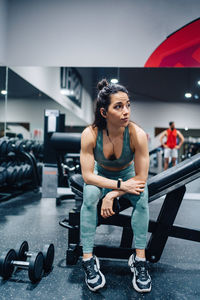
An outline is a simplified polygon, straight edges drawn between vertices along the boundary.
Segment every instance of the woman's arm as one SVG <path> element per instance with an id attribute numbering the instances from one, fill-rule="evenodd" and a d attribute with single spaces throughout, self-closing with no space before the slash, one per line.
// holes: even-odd
<path id="1" fill-rule="evenodd" d="M 87 127 L 83 132 L 81 138 L 81 148 L 80 159 L 82 174 L 84 180 L 86 184 L 94 185 L 103 188 L 113 189 L 117 189 L 117 181 L 115 180 L 108 179 L 104 177 L 94 174 L 94 163 L 95 163 L 93 151 L 96 143 L 95 134 L 92 130 L 91 127 Z"/>
<path id="2" fill-rule="evenodd" d="M 135 170 L 135 174 L 134 179 L 137 179 L 146 181 L 148 177 L 149 163 L 149 157 L 148 142 L 146 134 L 141 128 L 138 128 L 136 131 L 136 137 L 134 140 L 135 144 L 134 142 L 135 153 L 134 156 Z"/>
<path id="3" fill-rule="evenodd" d="M 127 193 L 132 193 L 138 195 L 142 192 L 144 192 L 145 183 L 147 179 L 148 175 L 149 161 L 149 157 L 147 137 L 145 133 L 141 128 L 137 127 L 135 129 L 132 127 L 130 131 L 131 141 L 131 147 L 135 153 L 135 159 L 134 157 L 135 167 L 135 176 L 130 179 L 126 181 L 121 183 L 122 190 L 114 190 L 108 193 L 103 199 L 101 209 L 101 213 L 102 217 L 106 218 L 114 214 L 113 209 L 113 202 L 114 198 L 119 197 Z M 136 125 L 131 124 L 131 126 L 136 126 Z M 137 184 L 140 183 L 140 185 Z"/>
<path id="4" fill-rule="evenodd" d="M 132 147 L 134 147 L 134 151 L 135 175 L 134 177 L 126 181 L 121 183 L 121 189 L 127 192 L 132 193 L 134 182 L 138 180 L 141 181 L 146 182 L 148 176 L 149 162 L 149 158 L 148 143 L 146 134 L 141 128 L 134 124 L 132 124 L 131 127 L 130 134 L 131 132 Z"/>

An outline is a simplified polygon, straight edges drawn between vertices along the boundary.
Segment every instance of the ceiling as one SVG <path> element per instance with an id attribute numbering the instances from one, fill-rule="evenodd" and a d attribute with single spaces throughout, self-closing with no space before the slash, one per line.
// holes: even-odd
<path id="1" fill-rule="evenodd" d="M 97 81 L 105 77 L 108 79 L 112 79 L 112 76 L 120 78 L 120 83 L 126 87 L 133 98 L 137 100 L 150 101 L 180 102 L 189 102 L 196 103 L 200 104 L 200 85 L 197 84 L 197 81 L 200 80 L 200 68 L 120 68 L 118 71 L 117 68 L 113 69 L 105 68 L 99 68 L 99 74 L 97 77 Z M 190 91 L 193 95 L 193 97 L 189 99 L 185 98 L 184 93 Z"/>
<path id="2" fill-rule="evenodd" d="M 8 100 L 9 98 L 16 99 L 21 99 L 28 98 L 41 100 L 40 99 L 48 98 L 50 97 L 40 91 L 32 85 L 10 69 L 8 71 Z M 4 67 L 0 67 L 0 90 L 5 89 L 6 68 Z M 4 96 L 0 94 L 0 98 L 4 99 L 5 96 Z"/>
<path id="3" fill-rule="evenodd" d="M 109 80 L 114 77 L 120 78 L 120 83 L 128 89 L 130 94 L 135 100 L 150 101 L 180 102 L 200 103 L 200 87 L 197 83 L 200 78 L 200 68 L 119 68 L 93 68 L 93 93 L 92 97 L 95 98 L 96 92 L 96 83 L 103 78 L 107 78 Z M 8 98 L 32 98 L 36 99 L 49 98 L 49 97 L 37 89 L 14 72 L 9 69 L 8 78 Z M 0 87 L 2 90 L 5 86 L 4 80 L 5 76 L 5 68 L 1 67 L 0 70 Z M 184 98 L 184 94 L 189 91 L 192 93 L 193 97 L 189 99 Z M 1 95 L 1 100 L 5 97 Z M 86 70 L 92 68 L 83 68 Z"/>

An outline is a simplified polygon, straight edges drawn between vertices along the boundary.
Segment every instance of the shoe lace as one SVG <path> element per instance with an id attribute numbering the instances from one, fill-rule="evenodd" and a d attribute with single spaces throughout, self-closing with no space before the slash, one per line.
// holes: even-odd
<path id="1" fill-rule="evenodd" d="M 141 280 L 146 280 L 148 276 L 147 272 L 149 268 L 149 267 L 146 262 L 140 261 L 135 263 L 138 273 L 139 276 Z"/>
<path id="2" fill-rule="evenodd" d="M 88 264 L 85 268 L 86 273 L 89 278 L 93 278 L 96 277 L 96 272 L 94 268 L 94 263 L 89 263 L 91 264 Z"/>

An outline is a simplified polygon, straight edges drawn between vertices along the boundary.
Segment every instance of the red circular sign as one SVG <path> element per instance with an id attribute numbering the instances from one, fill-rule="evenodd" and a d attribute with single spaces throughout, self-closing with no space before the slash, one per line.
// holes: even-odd
<path id="1" fill-rule="evenodd" d="M 165 41 L 161 43 L 151 55 L 145 64 L 145 67 L 200 67 L 200 18 L 199 18 L 181 28 L 167 37 Z"/>

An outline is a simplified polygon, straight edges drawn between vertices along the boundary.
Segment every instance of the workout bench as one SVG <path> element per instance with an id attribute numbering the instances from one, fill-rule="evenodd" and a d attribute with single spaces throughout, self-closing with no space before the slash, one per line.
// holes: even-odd
<path id="1" fill-rule="evenodd" d="M 194 180 L 200 177 L 200 154 L 196 154 L 196 155 L 161 173 L 153 177 L 148 180 L 149 199 L 149 203 L 163 196 L 165 196 L 160 212 L 156 221 L 150 220 L 149 223 L 149 231 L 151 235 L 147 245 L 146 252 L 147 259 L 151 262 L 158 262 L 161 256 L 167 241 L 168 237 L 172 237 L 184 239 L 192 241 L 200 242 L 200 230 L 186 228 L 175 225 L 173 225 L 183 199 L 186 189 L 185 185 Z M 131 216 L 127 215 L 121 214 L 122 211 L 131 206 L 130 202 L 126 199 L 120 196 L 119 200 L 115 199 L 114 204 L 115 215 L 106 219 L 102 218 L 100 214 L 101 200 L 98 205 L 98 226 L 102 224 L 109 225 L 113 225 L 123 227 L 121 242 L 119 247 L 115 247 L 100 245 L 94 247 L 94 252 L 98 257 L 105 258 L 120 258 L 127 259 L 133 252 L 132 246 L 133 236 L 131 225 Z M 76 264 L 78 259 L 82 254 L 82 248 L 80 244 L 80 212 L 83 196 L 83 185 L 84 183 L 81 174 L 75 174 L 70 177 L 70 182 L 71 188 L 75 196 L 76 206 L 69 213 L 69 218 L 62 220 L 59 224 L 69 230 L 68 241 L 68 247 L 66 253 L 66 264 Z M 70 149 L 73 147 L 69 136 L 65 134 L 66 142 L 67 140 L 65 151 L 68 152 L 68 144 L 70 145 Z"/>
<path id="2" fill-rule="evenodd" d="M 148 180 L 149 198 L 149 202 L 154 201 L 162 196 L 166 195 L 158 217 L 156 221 L 150 220 L 149 225 L 149 231 L 151 234 L 146 250 L 147 259 L 151 262 L 158 262 L 161 256 L 167 241 L 168 237 L 174 237 L 193 241 L 200 242 L 200 230 L 191 229 L 173 225 L 175 219 L 184 196 L 186 189 L 185 185 L 199 177 L 200 177 L 200 153 L 186 160 L 175 166 L 155 176 Z M 100 216 L 100 202 L 98 206 L 98 225 L 105 224 L 123 227 L 120 247 L 113 247 L 102 245 L 94 246 L 94 252 L 98 257 L 117 258 L 122 258 L 127 259 L 133 252 L 132 246 L 133 236 L 131 225 L 131 216 L 120 214 L 123 210 L 131 206 L 128 200 L 124 199 L 120 197 L 118 204 L 116 199 L 115 208 L 116 214 L 109 218 L 105 219 Z M 75 200 L 77 200 L 76 208 L 71 210 L 69 214 L 69 219 L 61 221 L 60 225 L 69 229 L 68 244 L 68 248 L 66 254 L 66 264 L 75 264 L 82 252 L 80 244 L 80 210 L 83 187 L 83 180 L 81 174 L 75 174 L 70 178 L 72 191 L 75 193 Z"/>

